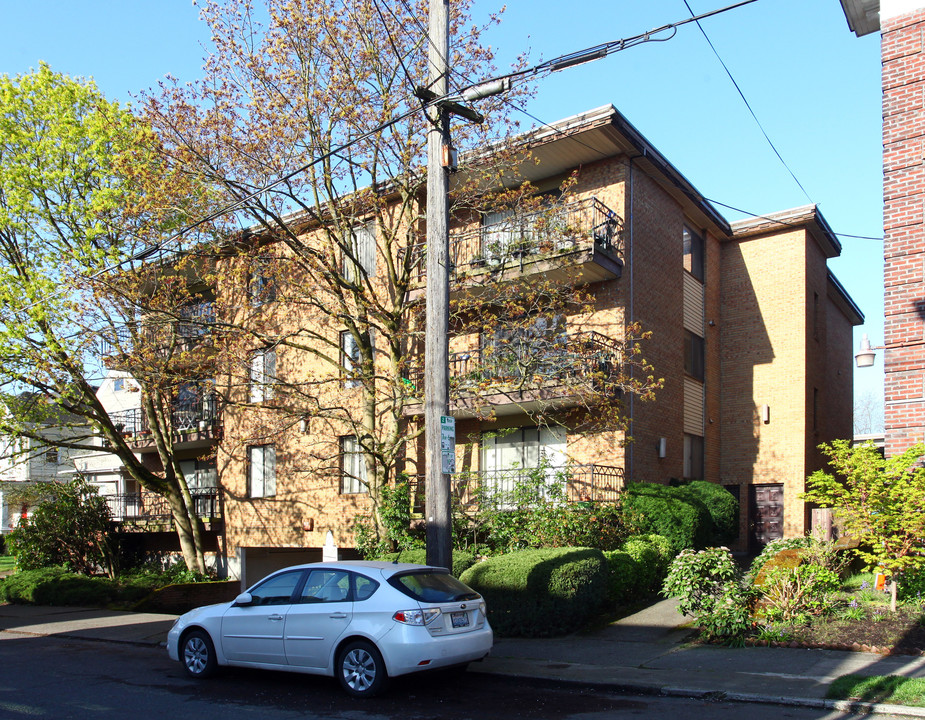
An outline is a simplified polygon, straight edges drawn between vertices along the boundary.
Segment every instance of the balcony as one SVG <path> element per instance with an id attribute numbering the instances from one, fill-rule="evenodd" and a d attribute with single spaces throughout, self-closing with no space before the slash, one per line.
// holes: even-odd
<path id="1" fill-rule="evenodd" d="M 623 264 L 623 220 L 595 197 L 540 211 L 507 217 L 499 221 L 459 233 L 451 233 L 449 251 L 450 263 L 451 295 L 462 287 L 477 288 L 488 280 L 506 282 L 528 275 L 542 275 L 552 282 L 572 281 L 579 276 L 584 284 L 622 277 Z M 421 297 L 426 276 L 425 245 L 421 243 L 408 249 L 414 255 L 417 287 L 410 293 L 413 300 Z"/>
<path id="2" fill-rule="evenodd" d="M 205 344 L 205 339 L 211 336 L 215 321 L 215 309 L 213 301 L 203 301 L 181 307 L 178 311 L 178 319 L 146 320 L 140 329 L 144 342 L 158 348 L 172 348 L 176 352 L 188 351 Z M 107 328 L 100 335 L 102 357 L 111 357 L 130 354 L 134 348 L 132 328 L 128 325 L 120 325 Z M 137 325 L 134 329 L 139 332 Z"/>
<path id="3" fill-rule="evenodd" d="M 534 487 L 536 492 L 532 502 L 593 502 L 612 503 L 617 501 L 625 487 L 625 477 L 623 468 L 590 464 L 559 467 L 531 468 L 515 468 L 487 471 L 471 471 L 454 474 L 451 479 L 451 491 L 454 497 L 463 507 L 472 508 L 480 502 L 490 502 L 500 507 L 511 509 L 524 506 L 523 492 L 516 493 L 520 501 L 514 502 L 515 488 Z M 425 485 L 424 474 L 410 477 L 412 505 L 414 512 L 423 512 L 425 503 Z M 543 474 L 537 483 L 537 473 Z"/>
<path id="4" fill-rule="evenodd" d="M 218 398 L 212 393 L 175 400 L 171 405 L 171 426 L 175 442 L 188 443 L 192 446 L 206 446 L 221 435 L 221 428 Z M 111 413 L 110 418 L 114 424 L 128 439 L 129 445 L 136 448 L 147 447 L 153 444 L 147 417 L 141 407 Z"/>
<path id="5" fill-rule="evenodd" d="M 139 493 L 130 493 L 104 496 L 109 506 L 112 520 L 120 522 L 167 523 L 173 519 L 167 499 L 155 493 L 144 491 Z M 223 516 L 223 500 L 221 492 L 217 487 L 190 489 L 196 516 L 205 521 L 220 520 Z"/>
<path id="6" fill-rule="evenodd" d="M 473 353 L 455 352 L 449 354 L 450 396 L 450 410 L 456 418 L 478 417 L 484 415 L 483 409 L 489 408 L 498 416 L 533 410 L 542 405 L 548 409 L 571 407 L 578 403 L 580 396 L 615 379 L 621 370 L 622 350 L 614 341 L 596 331 L 514 338 L 502 344 L 489 346 Z M 405 413 L 412 416 L 423 414 L 424 372 L 418 363 L 405 372 L 405 383 L 419 400 L 406 405 Z"/>

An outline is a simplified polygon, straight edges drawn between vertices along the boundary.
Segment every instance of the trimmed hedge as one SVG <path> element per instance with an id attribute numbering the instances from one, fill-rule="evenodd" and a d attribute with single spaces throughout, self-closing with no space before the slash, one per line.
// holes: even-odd
<path id="1" fill-rule="evenodd" d="M 72 573 L 61 567 L 51 567 L 32 570 L 20 571 L 0 581 L 0 601 L 18 604 L 53 605 L 70 606 L 104 606 L 112 602 L 118 595 L 118 589 L 112 581 L 104 578 L 90 577 Z"/>
<path id="2" fill-rule="evenodd" d="M 712 530 L 710 544 L 724 546 L 733 542 L 739 536 L 739 504 L 735 497 L 726 489 L 719 484 L 698 480 L 683 485 L 679 488 L 704 504 L 711 517 Z"/>
<path id="3" fill-rule="evenodd" d="M 415 548 L 394 553 L 389 553 L 375 558 L 375 559 L 390 562 L 396 562 L 426 565 L 426 550 L 422 548 Z M 454 550 L 452 558 L 452 574 L 458 578 L 470 567 L 475 563 L 475 556 L 471 553 L 463 551 Z"/>
<path id="4" fill-rule="evenodd" d="M 487 604 L 490 623 L 497 635 L 509 637 L 547 637 L 565 634 L 579 629 L 602 608 L 607 599 L 609 572 L 607 561 L 600 550 L 588 548 L 552 548 L 526 550 L 494 557 L 472 566 L 459 579 L 483 595 Z"/>
<path id="5" fill-rule="evenodd" d="M 697 549 L 705 547 L 709 544 L 712 532 L 712 521 L 709 510 L 694 494 L 685 488 L 645 483 L 632 483 L 627 485 L 623 498 L 623 507 L 632 516 L 643 533 L 661 535 L 668 540 L 675 555 L 685 548 Z"/>
<path id="6" fill-rule="evenodd" d="M 616 605 L 629 603 L 658 591 L 665 577 L 673 555 L 670 544 L 666 538 L 658 535 L 651 534 L 630 537 L 619 550 L 603 552 L 610 568 L 609 599 Z"/>

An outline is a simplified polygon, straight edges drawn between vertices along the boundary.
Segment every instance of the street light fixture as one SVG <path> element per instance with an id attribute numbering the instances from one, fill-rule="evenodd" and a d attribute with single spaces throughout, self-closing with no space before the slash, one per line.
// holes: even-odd
<path id="1" fill-rule="evenodd" d="M 871 346 L 868 335 L 864 333 L 860 343 L 859 351 L 855 355 L 856 366 L 859 368 L 864 368 L 873 366 L 875 361 L 876 356 L 875 349 L 884 349 L 880 347 L 875 348 Z"/>

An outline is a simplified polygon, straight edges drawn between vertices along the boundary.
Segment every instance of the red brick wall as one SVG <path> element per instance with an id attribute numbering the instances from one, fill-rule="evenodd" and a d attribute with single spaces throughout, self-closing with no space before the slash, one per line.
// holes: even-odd
<path id="1" fill-rule="evenodd" d="M 925 338 L 925 215 L 925 168 L 923 164 L 923 136 L 925 132 L 925 56 L 924 49 L 925 9 L 882 20 L 884 187 L 884 248 L 885 346 L 919 343 Z M 925 344 L 885 350 L 885 426 L 887 455 L 895 455 L 925 436 L 925 388 L 922 383 L 925 364 Z"/>

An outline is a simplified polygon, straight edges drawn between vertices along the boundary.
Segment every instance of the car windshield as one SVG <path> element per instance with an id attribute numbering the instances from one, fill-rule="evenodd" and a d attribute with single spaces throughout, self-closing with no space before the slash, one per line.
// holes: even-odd
<path id="1" fill-rule="evenodd" d="M 444 573 L 432 571 L 418 571 L 394 576 L 389 579 L 389 583 L 408 596 L 418 601 L 432 603 L 448 602 L 479 599 L 480 595 L 448 573 Z"/>

